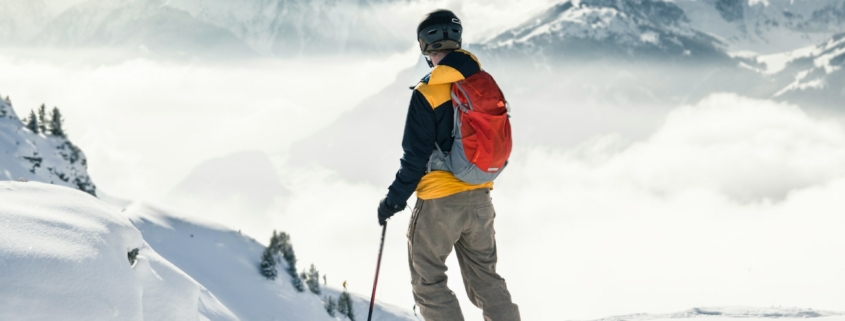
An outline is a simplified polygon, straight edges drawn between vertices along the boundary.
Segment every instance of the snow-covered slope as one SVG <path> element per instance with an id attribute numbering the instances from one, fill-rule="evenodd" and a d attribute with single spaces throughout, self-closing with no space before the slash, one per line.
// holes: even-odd
<path id="1" fill-rule="evenodd" d="M 723 59 L 727 57 L 720 48 L 720 43 L 714 38 L 692 28 L 683 10 L 673 3 L 656 0 L 572 0 L 557 4 L 545 12 L 510 30 L 492 39 L 485 44 L 485 49 L 497 52 L 505 52 L 515 49 L 522 52 L 544 55 L 554 58 L 568 57 L 627 56 L 665 58 Z"/>
<path id="2" fill-rule="evenodd" d="M 690 319 L 719 321 L 740 320 L 750 321 L 778 319 L 779 320 L 801 320 L 812 319 L 820 321 L 838 321 L 845 320 L 845 313 L 809 309 L 789 308 L 773 308 L 733 307 L 710 307 L 706 308 L 695 308 L 677 313 L 657 314 L 638 314 L 608 317 L 596 320 L 594 321 L 646 321 L 667 320 Z"/>
<path id="3" fill-rule="evenodd" d="M 291 321 L 348 320 L 340 317 L 330 317 L 323 305 L 324 298 L 340 296 L 339 289 L 324 286 L 321 295 L 296 291 L 284 272 L 274 282 L 259 275 L 259 262 L 264 245 L 225 227 L 192 219 L 177 218 L 161 210 L 139 203 L 128 203 L 109 197 L 110 204 L 74 189 L 37 182 L 0 182 L 0 295 L 0 320 L 282 320 Z M 377 304 L 373 320 L 406 321 L 417 320 L 409 310 Z M 368 297 L 352 293 L 353 310 L 357 321 L 367 318 Z"/>
<path id="4" fill-rule="evenodd" d="M 248 237 L 228 228 L 193 218 L 177 217 L 163 210 L 140 203 L 134 203 L 125 208 L 124 213 L 141 232 L 150 245 L 164 257 L 204 285 L 242 320 L 282 320 L 293 321 L 346 320 L 330 317 L 324 308 L 322 300 L 329 296 L 337 298 L 340 292 L 334 287 L 322 287 L 324 291 L 320 296 L 309 292 L 297 292 L 285 271 L 286 263 L 282 262 L 278 268 L 280 276 L 273 280 L 268 280 L 259 274 L 259 261 L 265 246 Z M 378 304 L 374 316 L 374 320 L 388 321 L 399 320 L 417 320 L 409 310 Z M 366 320 L 369 298 L 356 294 L 352 295 L 356 320 Z M 300 270 L 306 267 L 307 261 L 297 265 Z"/>
<path id="5" fill-rule="evenodd" d="M 694 28 L 718 38 L 729 46 L 731 52 L 750 51 L 762 54 L 769 54 L 794 50 L 799 48 L 817 44 L 828 39 L 835 34 L 845 31 L 845 2 L 838 0 L 675 0 L 676 4 L 683 9 L 690 21 L 690 25 Z"/>
<path id="6" fill-rule="evenodd" d="M 235 320 L 234 315 L 207 290 L 188 275 L 160 256 L 144 240 L 141 234 L 129 221 L 92 196 L 69 188 L 35 182 L 0 182 L 0 313 L 1 320 Z M 135 248 L 137 256 L 132 258 Z"/>
<path id="7" fill-rule="evenodd" d="M 9 101 L 0 99 L 0 180 L 21 180 L 38 181 L 66 186 L 79 189 L 96 196 L 96 188 L 87 172 L 87 160 L 84 153 L 67 138 L 34 133 L 27 129 L 18 117 Z"/>

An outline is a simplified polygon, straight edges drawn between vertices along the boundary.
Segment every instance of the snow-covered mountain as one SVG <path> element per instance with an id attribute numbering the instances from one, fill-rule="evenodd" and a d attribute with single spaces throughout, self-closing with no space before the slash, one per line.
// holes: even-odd
<path id="1" fill-rule="evenodd" d="M 702 60 L 724 59 L 728 56 L 720 49 L 721 44 L 716 38 L 694 29 L 684 11 L 674 3 L 655 0 L 572 0 L 557 4 L 545 12 L 510 30 L 488 41 L 484 46 L 485 50 L 502 53 L 520 52 L 525 54 L 545 56 L 552 60 L 576 57 L 620 57 L 693 59 Z"/>
<path id="2" fill-rule="evenodd" d="M 305 53 L 318 54 L 332 54 L 356 52 L 393 52 L 408 48 L 407 37 L 400 37 L 401 33 L 388 26 L 373 7 L 392 1 L 390 0 L 266 0 L 260 1 L 232 0 L 170 0 L 168 6 L 187 12 L 196 19 L 226 29 L 245 41 L 252 49 L 264 54 L 289 55 Z"/>
<path id="3" fill-rule="evenodd" d="M 71 142 L 68 138 L 40 133 L 34 133 L 26 127 L 13 109 L 10 101 L 0 99 L 0 180 L 19 180 L 38 181 L 75 188 L 96 196 L 96 187 L 87 172 L 87 159 L 83 151 Z"/>
<path id="4" fill-rule="evenodd" d="M 209 289 L 213 294 L 241 320 L 297 320 L 308 321 L 331 320 L 347 320 L 343 318 L 331 318 L 324 308 L 323 302 L 329 297 L 337 298 L 342 290 L 338 290 L 341 280 L 330 281 L 332 286 L 321 285 L 321 294 L 317 295 L 307 291 L 298 293 L 283 270 L 287 267 L 285 262 L 278 268 L 280 275 L 274 280 L 267 280 L 258 273 L 258 265 L 265 245 L 226 227 L 192 218 L 179 217 L 158 208 L 135 202 L 121 210 L 141 232 L 145 240 L 165 258 Z M 410 311 L 378 303 L 374 312 L 374 320 L 389 321 L 417 321 Z M 369 297 L 352 293 L 355 320 L 366 320 L 369 304 Z M 306 265 L 299 265 L 300 270 Z"/>
<path id="5" fill-rule="evenodd" d="M 104 47 L 134 51 L 141 53 L 168 57 L 177 56 L 207 56 L 218 57 L 255 55 L 255 52 L 229 31 L 193 18 L 186 12 L 170 7 L 165 0 L 90 0 L 69 8 L 48 23 L 45 28 L 28 42 L 35 46 L 50 46 L 62 48 L 100 48 Z"/>
<path id="6" fill-rule="evenodd" d="M 845 31 L 845 2 L 838 0 L 678 0 L 674 3 L 683 10 L 688 18 L 692 27 L 719 39 L 728 46 L 728 50 L 733 52 L 750 51 L 762 54 L 769 54 L 793 50 L 823 42 L 835 34 Z"/>
<path id="7" fill-rule="evenodd" d="M 198 209 L 202 212 L 208 211 L 212 207 L 231 201 L 241 202 L 248 205 L 256 213 L 264 212 L 272 206 L 276 198 L 289 195 L 290 191 L 280 184 L 280 179 L 267 154 L 259 151 L 246 151 L 208 160 L 196 166 L 167 196 L 167 201 L 182 209 Z M 217 200 L 216 204 L 207 204 L 209 200 Z"/>
<path id="8" fill-rule="evenodd" d="M 44 26 L 49 21 L 49 17 L 47 8 L 42 0 L 4 0 L 0 2 L 0 47 L 29 39 L 36 35 Z"/>
<path id="9" fill-rule="evenodd" d="M 334 286 L 322 286 L 321 295 L 297 291 L 286 277 L 268 280 L 259 274 L 259 264 L 264 245 L 236 231 L 197 219 L 180 218 L 149 205 L 106 197 L 108 204 L 87 194 L 66 187 L 34 182 L 0 182 L 0 261 L 4 264 L 0 277 L 0 319 L 5 320 L 221 320 L 288 320 L 292 321 L 349 320 L 344 317 L 328 315 L 323 302 L 330 297 L 337 299 L 342 291 Z M 418 319 L 408 310 L 377 303 L 373 320 L 388 321 L 412 321 Z M 369 304 L 369 297 L 351 293 L 353 310 L 356 320 L 365 320 Z M 281 262 L 280 270 L 286 268 L 285 262 Z"/>
<path id="10" fill-rule="evenodd" d="M 843 68 L 845 64 L 845 33 L 835 36 L 819 45 L 788 52 L 759 57 L 758 60 L 765 65 L 764 73 L 771 74 L 772 84 L 767 84 L 774 92 L 774 98 L 788 101 L 805 103 L 810 106 L 818 106 L 841 110 L 845 96 L 845 72 Z"/>
<path id="11" fill-rule="evenodd" d="M 250 57 L 261 55 L 289 56 L 300 55 L 321 55 L 366 52 L 395 52 L 410 47 L 407 41 L 400 42 L 398 32 L 387 26 L 375 7 L 389 1 L 383 0 L 298 0 L 294 1 L 276 0 L 259 1 L 239 0 L 234 1 L 208 0 L 88 0 L 70 7 L 54 16 L 36 15 L 32 21 L 23 19 L 33 12 L 47 12 L 40 0 L 30 3 L 23 0 L 12 0 L 4 6 L 15 8 L 0 14 L 0 18 L 10 16 L 9 20 L 0 19 L 0 40 L 13 39 L 28 46 L 51 46 L 61 48 L 114 48 L 139 53 L 170 57 L 174 56 Z"/>

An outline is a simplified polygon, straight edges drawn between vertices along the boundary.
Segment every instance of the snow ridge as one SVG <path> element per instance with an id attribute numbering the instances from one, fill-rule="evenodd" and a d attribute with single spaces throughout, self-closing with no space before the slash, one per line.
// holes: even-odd
<path id="1" fill-rule="evenodd" d="M 0 99 L 0 180 L 7 180 L 14 181 L 18 180 L 37 181 L 65 186 L 77 189 L 96 196 L 96 187 L 87 172 L 87 159 L 83 151 L 66 138 L 42 133 L 36 134 L 26 128 L 13 109 L 10 101 Z"/>
<path id="2" fill-rule="evenodd" d="M 185 273 L 163 258 L 145 242 L 141 234 L 126 218 L 119 215 L 97 199 L 86 194 L 69 188 L 37 182 L 0 182 L 0 260 L 3 264 L 3 271 L 0 275 L 0 320 L 132 320 L 199 320 L 230 321 L 238 319 L 206 289 Z"/>

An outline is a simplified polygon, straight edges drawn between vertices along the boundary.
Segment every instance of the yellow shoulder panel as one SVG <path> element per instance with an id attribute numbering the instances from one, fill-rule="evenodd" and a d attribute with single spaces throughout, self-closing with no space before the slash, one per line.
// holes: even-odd
<path id="1" fill-rule="evenodd" d="M 432 70 L 431 75 L 429 79 L 428 84 L 433 85 L 440 84 L 453 83 L 465 79 L 463 75 L 459 71 L 454 68 L 450 66 L 444 65 L 438 65 Z"/>
<path id="2" fill-rule="evenodd" d="M 432 85 L 428 85 L 421 82 L 415 89 L 421 92 L 434 110 L 444 103 L 451 100 L 451 83 Z"/>

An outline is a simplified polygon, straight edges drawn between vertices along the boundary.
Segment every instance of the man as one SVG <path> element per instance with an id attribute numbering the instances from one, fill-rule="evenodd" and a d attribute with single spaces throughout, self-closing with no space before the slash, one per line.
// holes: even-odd
<path id="1" fill-rule="evenodd" d="M 445 261 L 454 247 L 456 252 L 467 293 L 471 302 L 483 310 L 484 319 L 490 321 L 509 321 L 520 320 L 518 306 L 512 302 L 504 280 L 496 273 L 497 253 L 493 222 L 495 215 L 490 196 L 493 181 L 476 184 L 467 183 L 448 170 L 430 170 L 434 152 L 447 153 L 456 146 L 454 134 L 456 112 L 452 104 L 451 89 L 453 84 L 482 71 L 477 58 L 469 52 L 461 50 L 462 26 L 457 16 L 449 10 L 438 10 L 427 14 L 417 28 L 417 38 L 422 52 L 433 69 L 414 89 L 407 117 L 402 144 L 404 151 L 400 169 L 385 198 L 379 203 L 378 216 L 381 225 L 385 225 L 387 219 L 405 208 L 407 201 L 415 191 L 418 199 L 412 215 L 407 235 L 414 298 L 424 319 L 434 321 L 464 320 L 456 295 L 448 288 Z"/>

